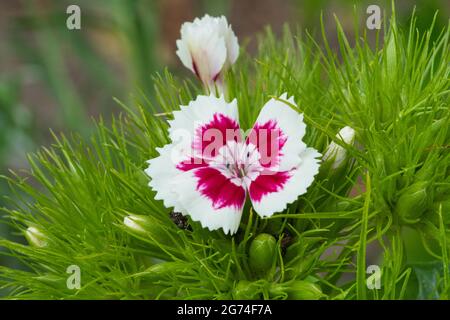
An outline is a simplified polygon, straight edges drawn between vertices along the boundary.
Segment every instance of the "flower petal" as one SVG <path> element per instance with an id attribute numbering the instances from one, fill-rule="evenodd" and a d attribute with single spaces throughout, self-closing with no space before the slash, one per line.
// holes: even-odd
<path id="1" fill-rule="evenodd" d="M 180 39 L 176 41 L 177 50 L 176 53 L 179 58 L 184 66 L 189 69 L 198 76 L 199 76 L 194 68 L 193 61 L 190 50 L 189 49 L 187 41 Z"/>
<path id="2" fill-rule="evenodd" d="M 147 162 L 149 165 L 145 172 L 151 179 L 148 185 L 156 192 L 155 199 L 163 201 L 165 207 L 174 207 L 174 211 L 180 212 L 184 211 L 177 201 L 178 195 L 176 191 L 177 190 L 173 183 L 174 178 L 181 172 L 176 167 L 177 160 L 174 159 L 176 152 L 172 144 L 168 144 L 161 148 L 155 148 L 160 154 L 159 156 L 148 161 Z"/>
<path id="3" fill-rule="evenodd" d="M 238 230 L 246 195 L 245 189 L 232 183 L 217 170 L 209 167 L 205 167 L 194 170 L 184 172 L 176 177 L 174 182 L 177 187 L 177 191 L 180 196 L 178 200 L 185 209 L 185 212 L 195 221 L 199 221 L 203 227 L 206 227 L 211 230 L 222 228 L 225 233 L 233 234 Z"/>
<path id="4" fill-rule="evenodd" d="M 314 177 L 318 172 L 319 168 L 319 159 L 315 159 L 321 156 L 314 148 L 307 148 L 304 152 L 300 154 L 301 161 L 298 166 L 288 171 L 274 172 L 271 176 L 267 172 L 262 174 L 254 181 L 250 184 L 249 193 L 255 212 L 263 217 L 271 216 L 276 212 L 284 211 L 288 204 L 294 202 L 301 195 L 305 193 L 308 187 L 312 184 Z"/>
<path id="5" fill-rule="evenodd" d="M 263 107 L 247 140 L 250 143 L 256 144 L 261 156 L 261 163 L 264 167 L 269 168 L 274 171 L 289 171 L 300 163 L 300 154 L 307 148 L 302 139 L 305 133 L 306 127 L 303 121 L 303 115 L 298 113 L 285 103 L 271 98 Z M 286 94 L 282 94 L 279 98 L 288 101 L 292 104 L 296 105 L 292 97 L 288 99 Z"/>
<path id="6" fill-rule="evenodd" d="M 190 102 L 188 106 L 181 106 L 181 110 L 174 112 L 174 119 L 169 121 L 170 126 L 169 131 L 169 135 L 173 142 L 179 140 L 180 135 L 192 140 L 191 145 L 193 158 L 210 158 L 215 156 L 220 148 L 229 140 L 240 140 L 240 134 L 238 116 L 237 103 L 235 99 L 230 103 L 226 102 L 223 96 L 217 98 L 213 95 L 207 96 L 200 95 L 196 100 Z"/>

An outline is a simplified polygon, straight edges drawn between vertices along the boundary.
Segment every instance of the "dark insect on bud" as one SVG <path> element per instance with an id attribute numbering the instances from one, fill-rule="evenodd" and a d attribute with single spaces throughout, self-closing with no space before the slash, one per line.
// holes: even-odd
<path id="1" fill-rule="evenodd" d="M 288 230 L 284 230 L 282 234 L 280 235 L 281 239 L 281 243 L 280 244 L 282 255 L 284 256 L 286 253 L 287 248 L 291 245 L 294 239 L 293 237 Z"/>
<path id="2" fill-rule="evenodd" d="M 183 216 L 181 213 L 172 211 L 170 214 L 170 217 L 177 227 L 181 229 L 192 231 L 192 229 L 190 225 L 189 224 L 187 217 Z"/>

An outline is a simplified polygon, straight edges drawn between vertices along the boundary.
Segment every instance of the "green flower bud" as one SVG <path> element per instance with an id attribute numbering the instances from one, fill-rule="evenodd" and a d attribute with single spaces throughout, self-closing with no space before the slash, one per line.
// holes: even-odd
<path id="1" fill-rule="evenodd" d="M 41 247 L 46 247 L 48 244 L 47 240 L 48 240 L 47 236 L 38 229 L 39 228 L 34 227 L 30 227 L 25 231 L 25 236 L 30 244 L 31 245 L 33 246 L 43 248 Z"/>
<path id="2" fill-rule="evenodd" d="M 185 263 L 179 262 L 162 262 L 154 265 L 146 269 L 142 274 L 142 279 L 147 281 L 154 282 L 161 280 L 168 277 L 172 275 L 181 275 L 186 272 L 186 270 L 191 267 Z"/>
<path id="3" fill-rule="evenodd" d="M 165 227 L 161 221 L 152 217 L 148 216 L 140 215 L 135 215 L 134 214 L 124 217 L 123 223 L 131 232 L 151 239 L 159 244 L 168 245 L 174 245 L 172 238 L 177 237 L 177 234 L 174 232 L 170 233 L 169 229 Z"/>
<path id="4" fill-rule="evenodd" d="M 301 280 L 294 280 L 286 290 L 288 295 L 288 299 L 295 300 L 317 300 L 324 296 L 322 292 L 320 287 L 316 284 L 307 281 Z"/>
<path id="5" fill-rule="evenodd" d="M 384 50 L 386 51 L 385 56 L 387 68 L 388 75 L 392 73 L 396 69 L 397 65 L 397 50 L 395 40 L 395 36 L 392 32 L 386 45 Z"/>
<path id="6" fill-rule="evenodd" d="M 234 289 L 232 294 L 234 299 L 239 300 L 253 300 L 258 299 L 260 298 L 258 292 L 258 286 L 256 283 L 248 281 L 249 280 L 240 280 L 236 285 Z"/>
<path id="7" fill-rule="evenodd" d="M 426 209 L 427 205 L 427 185 L 428 183 L 424 181 L 420 181 L 415 183 L 403 190 L 396 204 L 395 211 L 400 218 L 404 223 L 411 224 L 417 223 L 420 219 Z"/>
<path id="8" fill-rule="evenodd" d="M 270 270 L 276 258 L 276 248 L 277 244 L 275 238 L 271 235 L 263 233 L 255 237 L 250 246 L 249 253 L 249 260 L 250 266 L 256 273 L 260 274 L 264 274 Z"/>
<path id="9" fill-rule="evenodd" d="M 273 284 L 269 291 L 271 298 L 287 298 L 291 300 L 317 300 L 324 296 L 319 286 L 311 282 L 304 280 L 295 280 L 280 284 Z"/>

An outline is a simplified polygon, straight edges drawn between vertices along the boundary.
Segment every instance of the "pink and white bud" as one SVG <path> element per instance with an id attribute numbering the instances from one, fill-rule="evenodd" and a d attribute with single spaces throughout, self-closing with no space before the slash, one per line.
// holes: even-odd
<path id="1" fill-rule="evenodd" d="M 215 86 L 221 87 L 222 75 L 236 60 L 239 54 L 239 46 L 238 41 L 231 27 L 224 16 L 218 17 L 212 17 L 206 14 L 202 19 L 197 18 L 192 22 L 185 22 L 181 27 L 181 39 L 176 41 L 177 49 L 176 53 L 185 67 L 191 70 L 210 90 L 214 90 Z"/>
<path id="2" fill-rule="evenodd" d="M 347 153 L 345 148 L 338 144 L 333 141 L 328 146 L 325 152 L 323 157 L 323 161 L 333 161 L 332 168 L 335 169 L 339 167 L 343 163 L 346 158 Z M 346 144 L 352 145 L 354 141 L 355 137 L 355 133 L 354 129 L 348 126 L 343 127 L 335 137 L 340 140 Z"/>

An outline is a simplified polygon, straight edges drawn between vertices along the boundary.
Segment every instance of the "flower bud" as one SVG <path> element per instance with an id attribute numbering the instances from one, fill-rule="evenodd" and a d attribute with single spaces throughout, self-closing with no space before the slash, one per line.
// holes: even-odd
<path id="1" fill-rule="evenodd" d="M 47 246 L 48 242 L 47 241 L 47 236 L 38 229 L 35 227 L 30 227 L 25 231 L 25 236 L 30 244 L 36 247 L 42 247 L 40 248 Z"/>
<path id="2" fill-rule="evenodd" d="M 277 244 L 275 238 L 271 235 L 263 233 L 255 237 L 250 246 L 249 253 L 249 259 L 250 267 L 258 274 L 262 275 L 269 271 L 274 263 L 276 256 L 276 248 Z"/>
<path id="3" fill-rule="evenodd" d="M 317 300 L 324 296 L 319 286 L 311 282 L 304 280 L 295 280 L 287 282 L 280 284 L 273 284 L 269 291 L 272 298 L 286 298 L 293 300 Z"/>
<path id="4" fill-rule="evenodd" d="M 148 223 L 147 219 L 145 217 L 134 215 L 130 215 L 125 217 L 123 221 L 124 225 L 131 229 L 133 231 L 138 233 L 142 233 L 144 234 L 146 232 L 142 225 Z"/>
<path id="5" fill-rule="evenodd" d="M 176 41 L 177 49 L 176 53 L 185 67 L 191 70 L 203 83 L 207 87 L 212 90 L 216 84 L 220 85 L 222 75 L 236 60 L 239 54 L 239 47 L 237 38 L 224 16 L 218 17 L 212 17 L 206 14 L 202 19 L 197 18 L 192 22 L 185 22 L 181 27 L 181 39 Z"/>
<path id="6" fill-rule="evenodd" d="M 412 224 L 418 222 L 420 218 L 426 209 L 427 205 L 427 187 L 428 183 L 425 181 L 420 181 L 411 185 L 402 191 L 402 192 L 396 203 L 395 211 L 403 222 L 408 224 Z"/>
<path id="7" fill-rule="evenodd" d="M 177 238 L 177 234 L 175 232 L 171 233 L 159 220 L 149 216 L 131 214 L 125 217 L 123 221 L 124 225 L 133 233 L 149 238 L 155 242 L 159 244 L 168 245 L 173 245 L 172 238 Z"/>
<path id="8" fill-rule="evenodd" d="M 171 261 L 167 262 L 163 262 L 155 264 L 150 267 L 146 269 L 142 276 L 142 279 L 151 282 L 155 282 L 172 276 L 173 275 L 180 275 L 186 274 L 186 271 L 191 268 L 187 263 Z"/>
<path id="9" fill-rule="evenodd" d="M 251 300 L 258 299 L 260 298 L 258 292 L 258 287 L 256 283 L 248 281 L 249 280 L 240 280 L 236 285 L 234 289 L 233 290 L 233 298 L 237 300 Z"/>
<path id="10" fill-rule="evenodd" d="M 386 70 L 388 74 L 393 72 L 398 69 L 397 68 L 397 51 L 395 39 L 395 34 L 391 33 L 388 41 L 384 49 L 386 52 L 385 51 Z"/>
<path id="11" fill-rule="evenodd" d="M 346 157 L 346 149 L 336 143 L 333 140 L 328 146 L 325 152 L 323 157 L 323 161 L 332 161 L 332 168 L 335 169 L 339 167 L 344 161 Z M 355 135 L 355 131 L 351 127 L 347 126 L 342 128 L 336 136 L 336 138 L 342 141 L 346 144 L 352 145 L 354 141 Z"/>
<path id="12" fill-rule="evenodd" d="M 308 281 L 300 280 L 294 280 L 286 290 L 288 295 L 288 299 L 295 300 L 317 300 L 324 296 L 322 292 L 320 287 L 316 284 L 312 283 Z"/>

